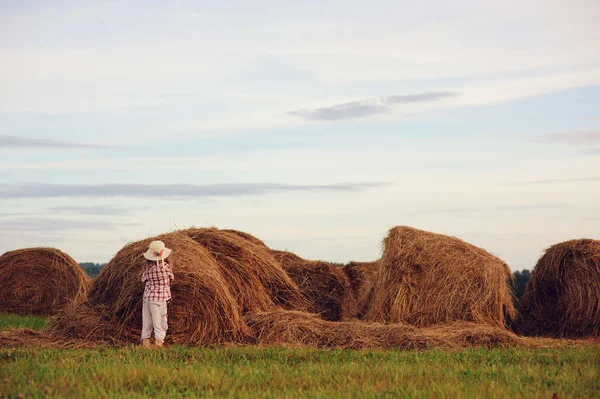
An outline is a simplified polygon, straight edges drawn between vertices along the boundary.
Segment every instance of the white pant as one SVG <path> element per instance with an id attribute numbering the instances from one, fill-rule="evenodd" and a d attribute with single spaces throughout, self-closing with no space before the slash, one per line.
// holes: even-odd
<path id="1" fill-rule="evenodd" d="M 162 302 L 145 300 L 143 301 L 142 316 L 142 331 L 141 338 L 146 339 L 151 337 L 152 329 L 154 328 L 155 339 L 163 342 L 168 328 L 167 319 L 167 302 Z"/>

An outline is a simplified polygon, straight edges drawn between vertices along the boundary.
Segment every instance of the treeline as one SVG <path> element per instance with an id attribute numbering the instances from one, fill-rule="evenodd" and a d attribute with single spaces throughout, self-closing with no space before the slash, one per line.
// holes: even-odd
<path id="1" fill-rule="evenodd" d="M 524 293 L 525 287 L 530 278 L 530 271 L 526 269 L 514 272 L 514 276 L 513 289 L 515 293 L 516 298 L 520 298 Z"/>
<path id="2" fill-rule="evenodd" d="M 97 276 L 106 264 L 104 263 L 101 264 L 99 263 L 83 262 L 85 263 L 79 263 L 79 264 L 86 273 L 92 278 Z"/>

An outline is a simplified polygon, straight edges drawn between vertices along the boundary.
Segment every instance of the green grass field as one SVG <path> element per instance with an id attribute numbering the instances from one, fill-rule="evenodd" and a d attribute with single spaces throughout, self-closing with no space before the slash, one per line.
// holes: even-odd
<path id="1" fill-rule="evenodd" d="M 136 347 L 65 350 L 33 348 L 0 348 L 0 397 L 86 397 L 248 397 L 278 398 L 283 397 L 487 397 L 509 398 L 516 397 L 550 397 L 556 392 L 561 397 L 600 397 L 600 347 L 590 347 L 536 350 L 528 349 L 476 349 L 450 352 L 435 350 L 422 352 L 408 351 L 372 351 L 326 350 L 302 348 L 259 348 L 255 347 L 191 348 L 173 346 L 158 350 L 145 350 Z M 15 318 L 12 322 L 2 321 L 3 326 L 25 323 Z"/>
<path id="2" fill-rule="evenodd" d="M 45 327 L 47 323 L 47 319 L 43 317 L 39 316 L 25 316 L 6 314 L 0 314 L 0 331 L 4 330 L 11 327 L 22 328 L 28 328 L 36 330 L 40 330 Z"/>

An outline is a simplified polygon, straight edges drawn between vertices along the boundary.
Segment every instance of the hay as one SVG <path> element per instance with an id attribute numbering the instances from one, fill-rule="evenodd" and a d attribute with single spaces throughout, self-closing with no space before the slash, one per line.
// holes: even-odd
<path id="1" fill-rule="evenodd" d="M 416 350 L 439 348 L 449 349 L 473 347 L 492 347 L 536 346 L 536 341 L 518 336 L 503 328 L 465 322 L 454 322 L 446 324 L 419 328 L 404 324 L 388 324 L 357 322 L 330 322 L 319 319 L 317 316 L 302 312 L 286 311 L 274 311 L 247 315 L 246 322 L 253 332 L 253 344 L 266 345 L 286 345 L 309 346 L 324 348 L 365 349 L 370 348 Z M 549 343 L 542 341 L 542 345 Z"/>
<path id="2" fill-rule="evenodd" d="M 401 324 L 388 324 L 357 322 L 328 322 L 308 313 L 295 311 L 277 310 L 273 311 L 246 315 L 245 320 L 251 328 L 251 334 L 235 344 L 270 346 L 294 346 L 349 349 L 377 349 L 424 350 L 436 348 L 451 350 L 476 347 L 496 348 L 501 347 L 553 348 L 598 346 L 600 342 L 597 338 L 576 341 L 560 339 L 520 337 L 505 329 L 465 322 L 456 322 L 422 328 Z M 21 346 L 28 347 L 59 348 L 94 348 L 102 346 L 123 346 L 123 342 L 106 340 L 102 341 L 71 339 L 56 336 L 54 331 L 36 331 L 28 329 L 12 329 L 0 332 L 0 348 Z"/>
<path id="3" fill-rule="evenodd" d="M 326 321 L 344 321 L 356 317 L 357 311 L 357 304 L 351 289 L 349 280 L 341 268 L 326 262 L 305 260 L 294 254 L 289 252 L 273 250 L 272 254 L 286 272 L 294 281 L 310 304 L 309 311 L 317 314 Z"/>
<path id="4" fill-rule="evenodd" d="M 58 335 L 62 334 L 71 338 L 103 341 L 106 337 L 106 329 L 111 327 L 117 341 L 134 341 L 139 339 L 141 327 L 141 311 L 144 286 L 140 279 L 147 261 L 141 256 L 152 240 L 161 240 L 174 251 L 169 258 L 175 278 L 171 288 L 173 299 L 168 309 L 169 317 L 169 329 L 166 342 L 194 345 L 210 345 L 238 339 L 247 332 L 237 303 L 220 271 L 219 267 L 207 250 L 183 234 L 175 232 L 131 243 L 121 249 L 103 269 L 93 284 L 88 297 L 89 305 L 81 304 L 79 308 L 67 309 L 63 317 L 55 323 L 54 329 Z"/>
<path id="5" fill-rule="evenodd" d="M 503 327 L 509 325 L 514 315 L 514 310 L 510 285 L 512 275 L 507 265 L 498 258 L 481 249 L 456 238 L 402 226 L 392 228 L 384 241 L 384 249 L 378 276 L 373 287 L 372 297 L 365 316 L 365 320 L 383 322 L 402 322 L 417 326 L 426 326 L 454 321 L 466 321 L 490 326 Z"/>
<path id="6" fill-rule="evenodd" d="M 7 252 L 0 257 L 0 309 L 5 312 L 21 314 L 32 314 L 47 315 L 55 313 L 69 302 L 85 295 L 91 283 L 91 279 L 71 257 L 58 249 L 50 248 L 29 248 Z"/>
<path id="7" fill-rule="evenodd" d="M 0 348 L 5 347 L 18 347 L 22 346 L 31 347 L 56 348 L 64 348 L 69 347 L 69 343 L 62 343 L 58 341 L 46 331 L 39 331 L 26 328 L 11 328 L 0 332 Z"/>
<path id="8" fill-rule="evenodd" d="M 256 237 L 248 233 L 237 230 L 231 229 L 223 229 L 221 231 L 233 234 L 238 236 L 256 245 L 267 247 L 267 246 L 263 241 Z"/>
<path id="9" fill-rule="evenodd" d="M 193 228 L 181 231 L 206 248 L 212 254 L 231 290 L 234 294 L 243 313 L 272 310 L 276 305 L 295 310 L 304 310 L 309 306 L 294 281 L 289 277 L 274 258 L 266 247 L 255 244 L 237 234 L 214 228 Z"/>
<path id="10" fill-rule="evenodd" d="M 372 289 L 374 283 L 379 269 L 379 261 L 373 262 L 351 262 L 344 267 L 343 270 L 350 280 L 351 288 L 357 303 L 357 316 L 359 319 L 363 317 L 370 301 Z"/>
<path id="11" fill-rule="evenodd" d="M 564 242 L 551 246 L 539 260 L 533 270 L 523 296 L 520 301 L 520 320 L 518 324 L 518 330 L 524 334 L 561 337 L 600 337 L 600 240 L 579 239 Z"/>
<path id="12" fill-rule="evenodd" d="M 126 324 L 121 323 L 119 319 L 114 315 L 111 317 L 108 310 L 102 306 L 92 307 L 87 300 L 82 300 L 71 304 L 62 309 L 52 320 L 48 332 L 49 337 L 58 343 L 71 347 L 80 347 L 102 345 L 121 345 L 130 342 L 138 342 L 140 330 L 137 326 L 132 327 Z"/>

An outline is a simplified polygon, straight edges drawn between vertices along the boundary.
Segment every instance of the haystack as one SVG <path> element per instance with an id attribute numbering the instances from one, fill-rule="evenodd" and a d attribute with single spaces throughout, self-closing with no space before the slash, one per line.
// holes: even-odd
<path id="1" fill-rule="evenodd" d="M 91 283 L 91 279 L 71 257 L 58 249 L 50 248 L 29 248 L 7 252 L 0 257 L 0 310 L 11 313 L 48 315 L 55 313 L 69 302 L 85 295 Z"/>
<path id="2" fill-rule="evenodd" d="M 108 309 L 102 306 L 95 307 L 90 305 L 88 300 L 84 299 L 67 305 L 53 317 L 48 333 L 51 340 L 58 344 L 69 347 L 81 347 L 103 345 L 119 345 L 139 341 L 140 327 L 121 323 L 117 316 L 110 314 Z"/>
<path id="3" fill-rule="evenodd" d="M 265 246 L 258 245 L 238 234 L 214 228 L 191 228 L 181 231 L 210 252 L 216 261 L 220 271 L 234 294 L 243 313 L 272 310 L 275 305 L 294 310 L 303 310 L 309 307 L 297 285 L 284 271 Z"/>
<path id="4" fill-rule="evenodd" d="M 224 229 L 220 231 L 222 231 L 234 234 L 251 242 L 254 244 L 265 247 L 267 247 L 267 246 L 263 241 L 256 237 L 248 233 L 242 231 L 231 229 Z"/>
<path id="5" fill-rule="evenodd" d="M 384 241 L 384 250 L 378 275 L 373 287 L 372 297 L 365 316 L 367 321 L 390 322 L 400 322 L 418 326 L 426 326 L 453 321 L 466 321 L 485 325 L 501 327 L 509 325 L 514 315 L 514 310 L 510 285 L 512 276 L 509 268 L 503 261 L 480 248 L 453 237 L 428 232 L 408 227 L 400 226 L 391 229 Z"/>
<path id="6" fill-rule="evenodd" d="M 566 337 L 600 336 L 600 240 L 578 239 L 564 242 L 551 246 L 539 260 L 533 270 L 523 296 L 520 301 L 520 315 L 519 328 L 520 332 L 531 335 Z"/>
<path id="7" fill-rule="evenodd" d="M 161 240 L 174 251 L 169 258 L 175 277 L 171 289 L 173 299 L 168 309 L 169 317 L 169 329 L 166 340 L 182 344 L 197 345 L 215 344 L 238 339 L 246 334 L 246 330 L 236 298 L 245 292 L 235 292 L 235 297 L 221 273 L 220 268 L 208 251 L 184 234 L 176 232 L 131 243 L 122 248 L 105 267 L 93 283 L 88 296 L 88 304 L 82 304 L 80 308 L 67 309 L 56 323 L 58 331 L 74 339 L 85 339 L 103 341 L 106 337 L 106 326 L 112 324 L 115 336 L 121 341 L 131 341 L 139 339 L 141 324 L 141 311 L 144 286 L 140 279 L 147 261 L 142 256 L 151 241 Z"/>
<path id="8" fill-rule="evenodd" d="M 379 266 L 379 261 L 373 262 L 350 262 L 349 264 L 345 265 L 343 269 L 350 281 L 351 288 L 357 303 L 357 316 L 359 319 L 363 317 L 365 313 L 371 297 L 372 288 L 378 272 Z"/>
<path id="9" fill-rule="evenodd" d="M 350 286 L 350 281 L 341 268 L 326 262 L 306 260 L 290 252 L 273 250 L 272 253 L 274 257 L 298 286 L 310 304 L 309 311 L 317 314 L 325 320 L 332 321 L 348 320 L 355 317 L 357 312 L 357 305 Z"/>
<path id="10" fill-rule="evenodd" d="M 536 342 L 530 339 L 520 337 L 503 328 L 459 321 L 427 327 L 419 328 L 401 323 L 389 324 L 358 322 L 328 322 L 308 313 L 281 310 L 247 315 L 245 319 L 252 332 L 252 343 L 263 345 L 292 345 L 328 348 L 361 349 L 370 348 L 420 350 L 435 348 L 445 348 L 450 349 L 476 346 L 489 347 L 536 346 Z"/>

